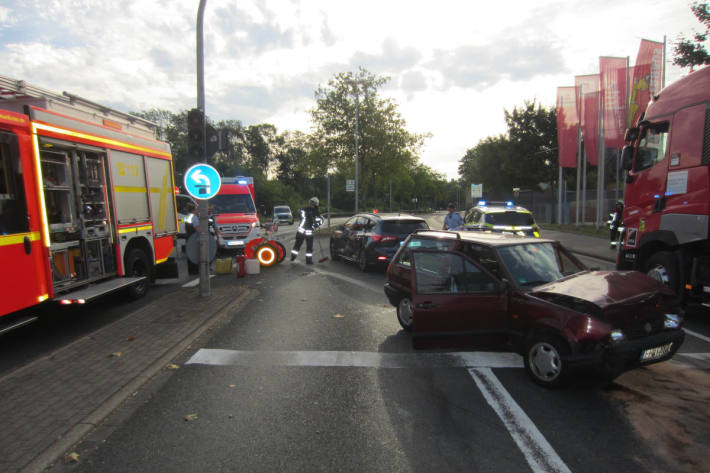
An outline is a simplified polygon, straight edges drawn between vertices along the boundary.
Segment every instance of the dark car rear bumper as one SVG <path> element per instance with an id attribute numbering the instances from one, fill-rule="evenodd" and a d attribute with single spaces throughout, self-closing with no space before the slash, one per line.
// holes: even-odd
<path id="1" fill-rule="evenodd" d="M 665 331 L 639 339 L 625 341 L 609 346 L 602 350 L 585 353 L 578 353 L 565 356 L 563 360 L 571 370 L 584 369 L 599 369 L 606 373 L 617 375 L 624 372 L 638 367 L 668 360 L 675 354 L 683 342 L 686 333 L 681 329 Z M 641 360 L 642 354 L 645 350 L 666 346 L 668 343 L 672 344 L 669 352 L 658 358 L 647 360 Z"/>

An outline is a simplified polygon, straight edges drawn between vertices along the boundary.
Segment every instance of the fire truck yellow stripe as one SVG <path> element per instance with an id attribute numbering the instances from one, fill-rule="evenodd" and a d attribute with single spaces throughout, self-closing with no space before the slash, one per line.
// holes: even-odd
<path id="1" fill-rule="evenodd" d="M 133 227 L 123 228 L 119 229 L 118 233 L 121 234 L 135 232 L 135 231 L 152 230 L 152 225 L 145 225 L 147 226 Z"/>
<path id="2" fill-rule="evenodd" d="M 146 193 L 146 187 L 134 186 L 117 186 L 113 189 L 118 193 Z"/>
<path id="3" fill-rule="evenodd" d="M 5 235 L 0 235 L 0 246 L 6 246 L 22 244 L 25 237 L 29 237 L 31 242 L 38 241 L 41 239 L 40 232 L 28 232 L 30 233 L 25 233 Z"/>
<path id="4" fill-rule="evenodd" d="M 143 147 L 116 140 L 105 138 L 98 136 L 80 132 L 73 131 L 49 125 L 37 123 L 33 123 L 35 128 L 66 135 L 77 138 L 89 140 L 138 151 L 147 152 L 167 157 L 171 157 L 170 153 L 152 148 Z"/>

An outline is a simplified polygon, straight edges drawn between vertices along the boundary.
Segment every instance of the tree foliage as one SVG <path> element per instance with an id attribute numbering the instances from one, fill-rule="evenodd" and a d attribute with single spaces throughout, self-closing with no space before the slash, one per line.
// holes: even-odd
<path id="1" fill-rule="evenodd" d="M 322 175 L 329 172 L 337 172 L 355 176 L 355 129 L 357 125 L 358 183 L 363 209 L 389 192 L 389 183 L 393 182 L 399 192 L 403 190 L 399 180 L 416 165 L 418 158 L 417 154 L 423 141 L 423 136 L 410 133 L 406 128 L 406 123 L 399 113 L 397 105 L 393 100 L 379 96 L 379 88 L 387 82 L 389 78 L 376 76 L 361 68 L 357 73 L 349 72 L 337 74 L 325 87 L 319 87 L 315 92 L 316 106 L 311 112 L 314 127 L 310 157 L 310 172 Z"/>
<path id="2" fill-rule="evenodd" d="M 557 167 L 557 132 L 555 107 L 548 109 L 533 101 L 525 101 L 523 107 L 516 107 L 511 111 L 504 111 L 507 128 L 507 134 L 484 139 L 466 152 L 459 162 L 459 172 L 464 182 L 484 184 L 484 191 L 489 198 L 503 199 L 511 197 L 514 186 L 524 189 L 540 190 L 539 183 L 548 183 L 554 180 Z"/>
<path id="3" fill-rule="evenodd" d="M 692 4 L 691 9 L 698 20 L 705 26 L 705 33 L 695 33 L 691 40 L 681 36 L 677 41 L 673 50 L 674 55 L 673 60 L 673 64 L 683 67 L 688 67 L 693 68 L 694 66 L 710 64 L 710 54 L 706 51 L 705 43 L 710 32 L 710 3 L 697 1 Z"/>

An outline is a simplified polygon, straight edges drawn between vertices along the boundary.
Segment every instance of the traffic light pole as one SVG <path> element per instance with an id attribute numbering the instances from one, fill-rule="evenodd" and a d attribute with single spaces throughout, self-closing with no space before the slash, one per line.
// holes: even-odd
<path id="1" fill-rule="evenodd" d="M 208 201 L 200 198 L 198 202 L 199 210 L 199 273 L 200 282 L 199 280 L 200 295 L 203 297 L 209 297 L 211 293 L 209 275 L 209 271 L 208 250 L 209 246 L 208 211 Z M 206 0 L 200 0 L 198 11 L 196 29 L 196 52 L 197 74 L 197 108 L 205 113 L 204 69 L 203 40 L 203 23 L 204 11 Z M 202 162 L 206 162 L 206 135 L 205 131 L 206 115 L 203 121 L 203 131 L 202 136 L 203 142 L 202 151 Z"/>

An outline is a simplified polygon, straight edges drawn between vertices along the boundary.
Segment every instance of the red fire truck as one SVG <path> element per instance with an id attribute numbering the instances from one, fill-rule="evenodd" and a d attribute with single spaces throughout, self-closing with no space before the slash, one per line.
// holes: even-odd
<path id="1" fill-rule="evenodd" d="M 109 292 L 124 288 L 129 296 L 138 297 L 145 293 L 158 265 L 167 261 L 172 250 L 177 227 L 171 154 L 168 144 L 155 140 L 156 126 L 148 121 L 110 109 L 66 92 L 61 95 L 0 75 L 0 259 L 3 263 L 0 267 L 0 324 L 10 322 L 22 324 L 35 318 L 21 314 L 6 318 L 1 317 L 50 300 L 64 304 L 83 303 Z"/>
<path id="2" fill-rule="evenodd" d="M 622 166 L 628 173 L 625 188 L 623 219 L 626 231 L 617 259 L 618 269 L 635 269 L 643 271 L 673 288 L 688 302 L 699 300 L 706 308 L 710 306 L 710 66 L 693 73 L 661 90 L 652 100 L 636 127 L 627 130 Z"/>

